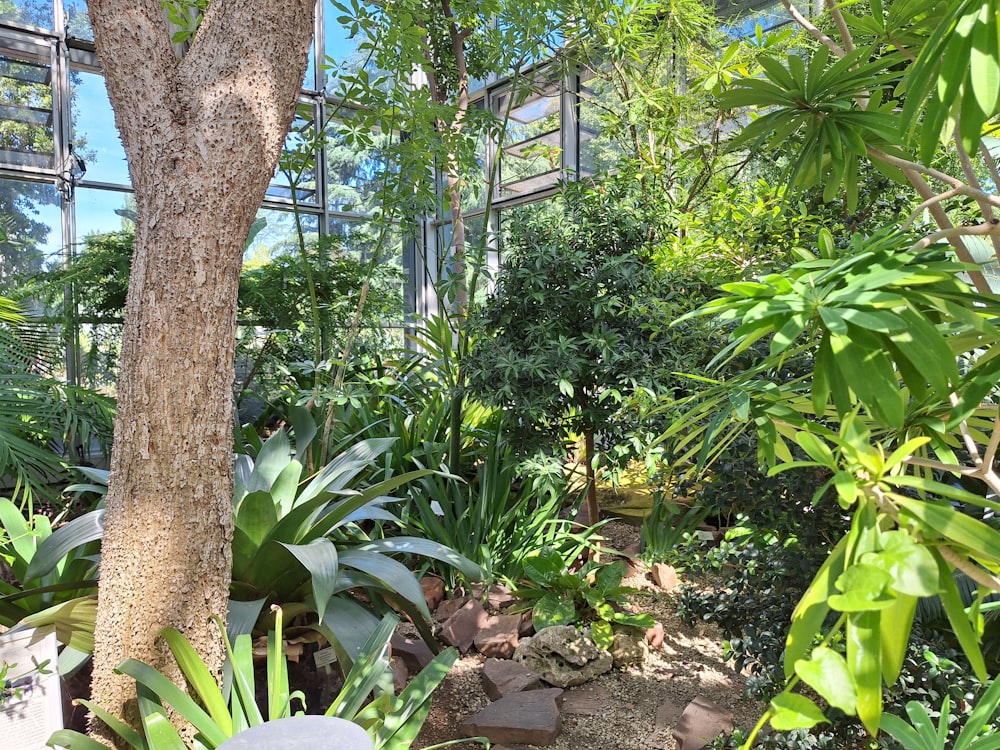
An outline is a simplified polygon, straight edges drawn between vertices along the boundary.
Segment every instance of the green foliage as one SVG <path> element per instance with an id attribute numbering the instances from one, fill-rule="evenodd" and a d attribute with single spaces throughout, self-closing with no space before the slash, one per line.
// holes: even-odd
<path id="1" fill-rule="evenodd" d="M 555 625 L 590 625 L 592 639 L 599 648 L 608 649 L 612 643 L 614 626 L 649 628 L 654 624 L 651 615 L 631 613 L 623 608 L 628 594 L 635 593 L 634 589 L 620 586 L 625 572 L 624 564 L 620 561 L 608 563 L 588 562 L 578 572 L 568 572 L 566 559 L 553 548 L 544 548 L 536 554 L 525 558 L 522 564 L 525 578 L 516 584 L 514 593 L 523 603 L 515 604 L 516 609 L 532 611 L 532 620 L 536 630 Z"/>
<path id="2" fill-rule="evenodd" d="M 334 341 L 343 342 L 358 304 L 361 288 L 368 282 L 368 290 L 361 324 L 368 331 L 380 332 L 382 320 L 399 318 L 402 302 L 399 293 L 403 272 L 388 265 L 379 264 L 372 267 L 343 251 L 338 238 L 324 237 L 305 248 L 304 255 L 283 253 L 273 257 L 265 264 L 244 272 L 241 278 L 239 299 L 241 316 L 257 325 L 270 329 L 298 331 L 305 321 L 312 320 L 309 305 L 312 293 L 320 300 L 319 321 L 321 332 L 329 346 Z M 376 332 L 373 343 L 379 343 Z"/>
<path id="3" fill-rule="evenodd" d="M 642 520 L 641 532 L 642 558 L 649 562 L 664 562 L 672 565 L 679 564 L 683 556 L 683 548 L 692 542 L 696 537 L 698 527 L 704 522 L 709 513 L 710 507 L 695 505 L 686 508 L 666 500 L 659 491 L 654 497 L 653 507 L 649 515 Z"/>
<path id="4" fill-rule="evenodd" d="M 68 675 L 76 661 L 92 651 L 95 619 L 99 540 L 103 533 L 103 510 L 93 511 L 54 528 L 48 516 L 37 514 L 28 522 L 17 506 L 7 498 L 0 498 L 0 558 L 13 581 L 0 580 L 0 625 L 10 629 L 53 626 L 59 641 L 67 647 L 60 658 L 60 672 Z"/>
<path id="5" fill-rule="evenodd" d="M 0 478 L 13 484 L 12 495 L 29 516 L 33 513 L 36 496 L 51 500 L 53 478 L 63 476 L 65 470 L 61 454 L 67 455 L 79 445 L 88 445 L 93 441 L 105 448 L 110 443 L 113 414 L 113 400 L 88 389 L 68 384 L 43 374 L 50 365 L 53 345 L 29 326 L 16 305 L 8 299 L 0 298 L 0 433 Z"/>
<path id="6" fill-rule="evenodd" d="M 467 482 L 448 474 L 434 474 L 422 478 L 410 488 L 407 510 L 403 515 L 409 526 L 426 538 L 435 540 L 460 553 L 483 568 L 489 580 L 501 579 L 515 580 L 523 574 L 525 560 L 542 547 L 558 548 L 561 560 L 572 560 L 586 550 L 594 529 L 577 530 L 572 521 L 559 517 L 564 506 L 577 507 L 580 493 L 571 491 L 563 478 L 554 486 L 547 486 L 540 478 L 524 475 L 522 466 L 501 434 L 493 434 L 487 443 L 473 475 Z M 443 456 L 429 447 L 420 458 L 432 465 L 441 464 Z M 448 581 L 455 576 L 451 570 L 440 572 Z"/>
<path id="7" fill-rule="evenodd" d="M 221 691 L 210 671 L 180 632 L 169 627 L 160 632 L 186 681 L 190 695 L 152 667 L 128 658 L 115 670 L 136 680 L 142 732 L 137 732 L 100 707 L 87 700 L 80 701 L 113 730 L 126 745 L 137 750 L 184 750 L 187 746 L 166 713 L 170 710 L 182 721 L 194 727 L 193 747 L 211 750 L 242 731 L 266 722 L 303 714 L 305 709 L 303 693 L 290 690 L 280 608 L 276 608 L 275 627 L 268 635 L 265 691 L 267 710 L 263 713 L 257 703 L 252 639 L 246 633 L 236 637 L 232 643 L 226 640 L 230 677 Z M 457 655 L 452 648 L 440 654 L 417 675 L 399 696 L 395 696 L 387 653 L 388 643 L 398 619 L 386 617 L 363 645 L 354 668 L 347 675 L 341 690 L 325 714 L 357 722 L 370 734 L 375 750 L 403 750 L 409 747 L 427 717 L 430 693 L 443 679 Z M 58 730 L 48 742 L 72 750 L 93 750 L 105 746 L 73 730 Z M 297 700 L 302 708 L 293 712 L 293 701 Z"/>
<path id="8" fill-rule="evenodd" d="M 629 396 L 658 383 L 652 365 L 661 342 L 656 333 L 671 320 L 655 302 L 656 276 L 647 259 L 649 240 L 641 212 L 627 203 L 631 185 L 614 183 L 565 185 L 562 198 L 545 211 L 524 215 L 510 228 L 504 242 L 505 262 L 495 290 L 486 304 L 470 316 L 469 325 L 475 346 L 464 364 L 473 393 L 508 410 L 513 426 L 551 440 L 550 435 L 593 428 L 600 432 Z"/>
<path id="9" fill-rule="evenodd" d="M 80 292 L 77 302 L 81 315 L 107 321 L 120 320 L 124 314 L 134 239 L 134 231 L 122 231 L 88 235 L 84 240 L 82 249 L 65 268 L 51 269 L 34 275 L 28 289 L 29 293 L 38 294 L 51 306 L 59 304 L 67 284 L 73 284 Z"/>
<path id="10" fill-rule="evenodd" d="M 379 471 L 394 439 L 376 438 L 354 441 L 315 473 L 305 471 L 309 445 L 317 434 L 317 425 L 305 409 L 292 411 L 296 438 L 294 449 L 286 431 L 277 431 L 262 443 L 253 431 L 247 432 L 249 452 L 237 455 L 235 470 L 233 567 L 231 599 L 240 603 L 240 619 L 252 624 L 266 602 L 276 603 L 298 614 L 309 614 L 335 647 L 342 664 L 349 664 L 378 619 L 348 592 L 361 588 L 374 609 L 388 610 L 391 605 L 408 614 L 430 639 L 426 623 L 430 619 L 422 589 L 411 570 L 391 555 L 415 555 L 431 557 L 457 567 L 467 577 L 477 581 L 482 575 L 480 568 L 441 544 L 416 537 L 383 535 L 383 524 L 403 524 L 386 506 L 400 501 L 388 493 L 433 473 L 429 468 L 398 474 L 387 468 Z"/>
<path id="11" fill-rule="evenodd" d="M 953 741 L 949 743 L 949 726 L 952 718 L 950 696 L 945 696 L 940 708 L 938 723 L 936 727 L 924 706 L 916 701 L 908 702 L 906 710 L 910 720 L 909 724 L 896 716 L 887 714 L 881 718 L 880 728 L 887 732 L 907 750 L 961 750 L 994 750 L 1000 747 L 1000 735 L 996 734 L 993 719 L 1000 704 L 1000 681 L 996 681 L 980 698 L 960 733 Z"/>

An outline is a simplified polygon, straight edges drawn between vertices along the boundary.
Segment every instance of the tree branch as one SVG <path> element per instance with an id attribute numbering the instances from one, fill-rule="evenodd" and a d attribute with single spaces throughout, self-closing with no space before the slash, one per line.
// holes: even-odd
<path id="1" fill-rule="evenodd" d="M 847 53 L 837 42 L 819 29 L 788 0 L 782 0 L 785 7 L 794 20 L 808 32 L 812 36 L 827 47 L 839 58 L 845 57 Z"/>

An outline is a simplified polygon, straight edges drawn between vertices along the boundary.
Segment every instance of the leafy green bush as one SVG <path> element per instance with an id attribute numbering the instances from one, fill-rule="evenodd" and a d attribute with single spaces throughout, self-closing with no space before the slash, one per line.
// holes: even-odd
<path id="1" fill-rule="evenodd" d="M 543 547 L 556 548 L 564 565 L 586 550 L 595 529 L 579 529 L 572 521 L 559 517 L 563 508 L 578 508 L 581 493 L 570 488 L 564 479 L 554 486 L 523 475 L 523 465 L 518 462 L 512 449 L 498 431 L 482 449 L 482 459 L 474 469 L 476 473 L 467 480 L 452 475 L 436 474 L 425 476 L 410 486 L 404 517 L 408 526 L 427 538 L 435 540 L 460 553 L 482 567 L 490 580 L 515 580 L 522 575 L 527 559 Z M 419 459 L 435 466 L 442 463 L 445 446 L 433 447 L 427 444 Z M 444 570 L 441 574 L 453 583 L 454 571 Z"/>
<path id="2" fill-rule="evenodd" d="M 536 630 L 555 625 L 589 625 L 592 639 L 599 648 L 608 649 L 613 641 L 613 627 L 620 626 L 645 629 L 654 626 L 653 618 L 647 613 L 635 614 L 623 609 L 628 594 L 636 593 L 635 589 L 621 586 L 626 568 L 620 560 L 609 563 L 589 561 L 578 572 L 569 572 L 565 559 L 555 550 L 546 548 L 523 561 L 524 579 L 516 584 L 514 594 L 524 602 L 516 604 L 512 611 L 532 610 L 532 622 Z"/>

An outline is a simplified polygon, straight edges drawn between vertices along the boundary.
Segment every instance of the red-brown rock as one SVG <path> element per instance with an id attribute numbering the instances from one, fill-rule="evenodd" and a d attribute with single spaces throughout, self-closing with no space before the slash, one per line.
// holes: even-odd
<path id="1" fill-rule="evenodd" d="M 652 579 L 655 585 L 666 591 L 673 591 L 678 585 L 678 581 L 676 571 L 673 567 L 662 563 L 654 563 L 651 570 L 652 575 Z"/>
<path id="2" fill-rule="evenodd" d="M 485 627 L 475 635 L 474 641 L 475 647 L 483 656 L 510 660 L 519 642 L 519 630 L 521 622 L 521 615 L 500 615 L 489 617 Z"/>
<path id="3" fill-rule="evenodd" d="M 391 651 L 393 656 L 403 661 L 411 673 L 419 672 L 424 667 L 434 658 L 434 654 L 423 640 L 404 637 L 398 633 L 394 633 L 390 641 Z"/>
<path id="4" fill-rule="evenodd" d="M 432 576 L 427 576 L 420 579 L 420 583 L 423 590 L 424 597 L 429 611 L 434 612 L 444 598 L 445 592 L 444 583 L 442 579 Z"/>
<path id="5" fill-rule="evenodd" d="M 464 655 L 471 649 L 476 636 L 486 625 L 489 617 L 480 603 L 475 600 L 471 600 L 445 621 L 439 634 L 439 638 L 449 645 L 454 646 Z"/>
<path id="6" fill-rule="evenodd" d="M 658 649 L 663 643 L 665 639 L 665 634 L 663 625 L 659 622 L 655 622 L 654 626 L 646 630 L 646 639 L 651 649 Z"/>
<path id="7" fill-rule="evenodd" d="M 465 596 L 452 599 L 448 599 L 441 601 L 433 613 L 434 620 L 438 622 L 444 622 L 451 617 L 470 601 L 470 598 Z"/>
<path id="8" fill-rule="evenodd" d="M 502 584 L 495 584 L 491 586 L 487 595 L 487 603 L 492 612 L 500 612 L 516 600 L 510 589 Z"/>
<path id="9" fill-rule="evenodd" d="M 460 730 L 466 737 L 485 736 L 493 743 L 516 744 L 527 744 L 541 746 L 550 745 L 562 731 L 562 723 L 559 710 L 563 690 L 558 688 L 516 693 L 503 697 L 461 723 Z"/>
<path id="10" fill-rule="evenodd" d="M 702 697 L 696 697 L 685 709 L 677 725 L 673 730 L 673 734 L 678 744 L 678 750 L 700 750 L 720 734 L 733 732 L 734 726 L 732 713 L 724 710 L 712 702 Z"/>
<path id="11" fill-rule="evenodd" d="M 505 659 L 488 658 L 484 663 L 481 674 L 484 691 L 491 700 L 496 701 L 503 697 L 514 693 L 541 689 L 540 677 L 520 663 Z"/>

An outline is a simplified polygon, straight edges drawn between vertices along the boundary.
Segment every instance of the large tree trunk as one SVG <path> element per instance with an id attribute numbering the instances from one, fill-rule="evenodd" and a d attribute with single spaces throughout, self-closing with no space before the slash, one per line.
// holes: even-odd
<path id="1" fill-rule="evenodd" d="M 125 321 L 95 637 L 93 699 L 112 713 L 134 723 L 134 682 L 111 672 L 125 656 L 140 659 L 177 678 L 176 671 L 154 639 L 166 625 L 181 629 L 218 675 L 224 654 L 211 615 L 225 617 L 230 576 L 232 520 L 232 383 L 237 291 L 244 243 L 291 122 L 306 63 L 307 44 L 313 30 L 313 0 L 228 0 L 212 3 L 184 59 L 177 60 L 159 0 L 90 0 L 89 10 L 109 93 L 129 161 L 137 205 L 136 237 Z"/>

